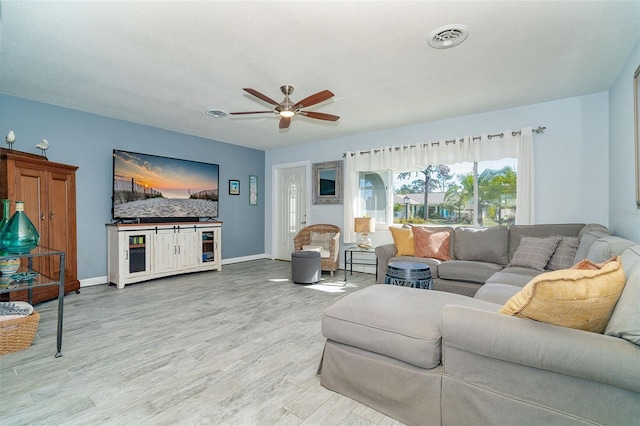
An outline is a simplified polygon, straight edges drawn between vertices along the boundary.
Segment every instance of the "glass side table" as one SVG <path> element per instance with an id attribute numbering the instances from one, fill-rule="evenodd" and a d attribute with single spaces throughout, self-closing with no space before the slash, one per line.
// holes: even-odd
<path id="1" fill-rule="evenodd" d="M 352 276 L 353 273 L 353 265 L 362 265 L 375 266 L 376 270 L 376 282 L 377 280 L 377 269 L 378 263 L 377 258 L 375 255 L 375 247 L 368 249 L 364 249 L 357 246 L 353 246 L 345 249 L 345 281 L 347 281 L 347 270 L 349 269 Z"/>
<path id="2" fill-rule="evenodd" d="M 21 264 L 17 272 L 8 276 L 0 276 L 0 295 L 20 291 L 26 291 L 27 295 L 28 303 L 32 304 L 32 291 L 37 288 L 54 286 L 58 286 L 58 303 L 56 352 L 55 357 L 61 357 L 63 321 L 64 287 L 65 265 L 65 254 L 64 252 L 38 246 L 29 253 L 0 255 L 0 259 L 21 258 Z M 39 270 L 51 270 L 54 268 L 46 268 L 45 263 L 59 261 L 59 270 L 58 279 L 46 275 Z"/>

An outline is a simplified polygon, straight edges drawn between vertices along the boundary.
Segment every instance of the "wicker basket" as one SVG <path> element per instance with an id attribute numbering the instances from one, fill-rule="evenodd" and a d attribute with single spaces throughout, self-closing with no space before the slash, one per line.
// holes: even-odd
<path id="1" fill-rule="evenodd" d="M 31 315 L 6 321 L 0 321 L 0 355 L 19 351 L 28 348 L 32 343 L 37 331 L 40 315 L 34 310 Z"/>

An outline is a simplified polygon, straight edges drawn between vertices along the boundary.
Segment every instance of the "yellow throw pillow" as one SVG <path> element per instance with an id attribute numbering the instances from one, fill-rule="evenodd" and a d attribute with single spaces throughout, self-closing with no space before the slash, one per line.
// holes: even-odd
<path id="1" fill-rule="evenodd" d="M 414 256 L 414 238 L 413 233 L 411 229 L 396 227 L 389 227 L 393 237 L 397 252 L 395 256 Z"/>
<path id="2" fill-rule="evenodd" d="M 619 256 L 610 261 L 603 264 L 590 264 L 575 265 L 584 269 L 568 269 L 549 272 L 541 274 L 534 278 L 519 292 L 515 295 L 500 309 L 499 313 L 592 332 L 603 333 L 626 282 L 625 274 Z"/>

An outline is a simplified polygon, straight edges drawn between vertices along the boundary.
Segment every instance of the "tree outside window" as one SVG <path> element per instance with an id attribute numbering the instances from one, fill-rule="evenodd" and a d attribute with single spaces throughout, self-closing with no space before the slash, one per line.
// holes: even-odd
<path id="1" fill-rule="evenodd" d="M 415 200 L 418 193 L 425 203 L 420 210 L 422 222 L 434 224 L 473 224 L 473 218 L 477 217 L 477 225 L 484 226 L 511 225 L 515 218 L 515 208 L 517 175 L 515 169 L 515 159 L 507 159 L 496 162 L 465 163 L 453 165 L 431 165 L 419 171 L 395 173 L 394 193 L 400 195 L 411 194 Z M 403 223 L 397 212 L 394 216 L 394 222 Z M 394 212 L 402 211 L 402 207 L 394 203 Z M 477 183 L 477 200 L 475 196 L 475 187 Z M 482 170 L 478 174 L 475 170 Z"/>

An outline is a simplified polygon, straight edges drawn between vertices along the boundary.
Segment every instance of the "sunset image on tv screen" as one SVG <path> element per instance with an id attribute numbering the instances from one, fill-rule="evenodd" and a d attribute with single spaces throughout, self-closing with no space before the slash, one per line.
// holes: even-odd
<path id="1" fill-rule="evenodd" d="M 150 155 L 118 150 L 114 150 L 113 159 L 113 219 L 132 218 L 183 218 L 194 217 L 205 218 L 218 216 L 219 165 L 214 164 Z"/>

